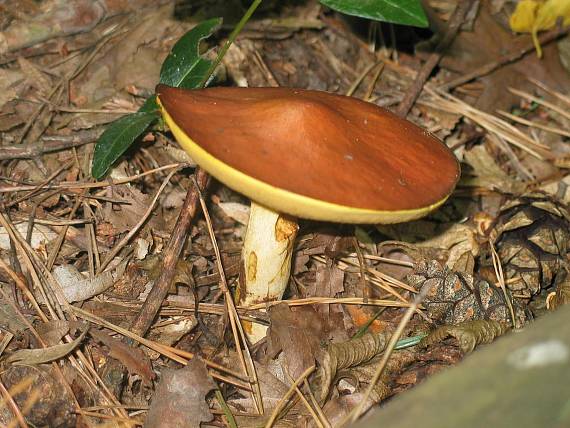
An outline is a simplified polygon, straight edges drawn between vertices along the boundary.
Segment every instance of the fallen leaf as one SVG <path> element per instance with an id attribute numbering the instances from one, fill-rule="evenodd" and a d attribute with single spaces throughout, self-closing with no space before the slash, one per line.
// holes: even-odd
<path id="1" fill-rule="evenodd" d="M 22 71 L 5 69 L 1 68 L 0 71 L 0 111 L 8 101 L 15 99 L 18 95 L 16 89 L 14 88 L 14 84 L 19 81 L 23 80 L 23 74 L 20 72 Z"/>
<path id="2" fill-rule="evenodd" d="M 166 428 L 175 427 L 200 428 L 200 423 L 212 421 L 213 417 L 205 400 L 206 395 L 217 386 L 209 375 L 204 362 L 198 358 L 194 358 L 183 368 L 178 370 L 164 369 L 162 373 L 162 378 L 156 389 L 144 426 L 150 428 Z"/>
<path id="3" fill-rule="evenodd" d="M 513 178 L 505 173 L 497 164 L 493 156 L 490 155 L 484 146 L 480 145 L 474 147 L 470 150 L 465 152 L 464 158 L 465 162 L 473 168 L 472 175 L 464 174 L 460 182 L 465 186 L 472 187 L 482 187 L 494 190 L 499 189 L 504 192 L 515 193 L 520 193 L 525 189 L 526 185 L 522 182 Z"/>
<path id="4" fill-rule="evenodd" d="M 46 344 L 51 345 L 55 345 L 59 343 L 65 335 L 69 333 L 70 327 L 69 322 L 64 320 L 53 320 L 40 324 L 36 326 L 36 330 L 39 335 Z"/>
<path id="5" fill-rule="evenodd" d="M 15 335 L 27 329 L 28 327 L 22 320 L 19 315 L 14 309 L 13 305 L 10 305 L 5 299 L 1 298 L 0 301 L 0 328 L 11 333 Z"/>
<path id="6" fill-rule="evenodd" d="M 271 323 L 269 330 L 268 353 L 275 356 L 279 351 L 283 352 L 288 373 L 291 378 L 296 379 L 308 368 L 315 364 L 315 358 L 320 349 L 320 338 L 325 329 L 322 320 L 315 311 L 309 308 L 297 308 L 294 312 L 287 304 L 282 303 L 272 307 L 269 311 Z"/>
<path id="7" fill-rule="evenodd" d="M 283 397 L 287 392 L 289 388 L 288 384 L 284 382 L 280 378 L 274 371 L 282 368 L 276 360 L 271 360 L 266 366 L 259 363 L 255 363 L 256 370 L 258 381 L 260 386 L 265 414 L 270 414 Z M 233 407 L 240 410 L 254 413 L 256 409 L 250 395 L 232 399 L 228 401 Z M 235 354 L 231 357 L 238 358 Z"/>
<path id="8" fill-rule="evenodd" d="M 30 243 L 32 248 L 36 250 L 48 243 L 48 242 L 57 238 L 57 234 L 46 226 L 38 224 L 34 224 Z M 10 251 L 10 240 L 9 235 L 5 228 L 0 227 L 0 249 Z M 15 228 L 22 236 L 26 236 L 28 227 L 28 222 L 20 222 L 15 225 Z"/>
<path id="9" fill-rule="evenodd" d="M 234 220 L 243 225 L 247 225 L 249 220 L 250 206 L 236 202 L 219 202 L 218 205 L 222 210 L 225 214 Z"/>
<path id="10" fill-rule="evenodd" d="M 149 195 L 142 192 L 133 186 L 125 185 L 113 186 L 113 198 L 123 200 L 125 204 L 116 204 L 110 203 L 106 204 L 103 213 L 102 223 L 110 223 L 113 227 L 114 234 L 118 234 L 130 231 L 140 220 L 148 209 L 151 199 Z M 161 215 L 154 215 L 149 218 L 148 225 L 157 230 L 163 230 L 164 226 Z"/>
<path id="11" fill-rule="evenodd" d="M 109 355 L 122 363 L 127 368 L 129 372 L 138 374 L 142 377 L 144 381 L 150 384 L 155 377 L 150 360 L 142 350 L 138 348 L 134 348 L 127 345 L 119 340 L 113 338 L 101 331 L 94 329 L 89 333 L 94 339 L 102 343 L 109 348 L 110 352 Z"/>
<path id="12" fill-rule="evenodd" d="M 54 277 L 61 286 L 64 295 L 68 302 L 74 302 L 86 300 L 103 292 L 113 285 L 114 279 L 111 271 L 106 271 L 97 275 L 92 279 L 84 277 L 74 265 L 61 265 L 55 267 L 53 273 Z"/>
<path id="13" fill-rule="evenodd" d="M 52 346 L 46 348 L 30 349 L 23 349 L 16 351 L 9 356 L 5 361 L 13 365 L 37 365 L 57 360 L 65 356 L 80 345 L 88 330 L 84 330 L 80 336 L 71 342 L 63 344 Z"/>

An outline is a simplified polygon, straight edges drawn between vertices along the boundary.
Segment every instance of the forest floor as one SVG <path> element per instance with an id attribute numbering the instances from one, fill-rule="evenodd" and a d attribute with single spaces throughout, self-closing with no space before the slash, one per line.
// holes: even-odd
<path id="1" fill-rule="evenodd" d="M 7 0 L 0 2 L 0 378 L 1 426 L 240 426 L 341 426 L 400 394 L 439 371 L 460 362 L 469 353 L 567 303 L 570 293 L 567 268 L 570 243 L 569 184 L 570 152 L 570 40 L 566 26 L 539 33 L 543 56 L 538 57 L 531 35 L 513 33 L 508 25 L 515 1 L 425 0 L 431 27 L 425 30 L 344 16 L 314 1 L 264 2 L 222 59 L 213 86 L 290 87 L 327 91 L 359 98 L 390 110 L 431 132 L 445 143 L 461 163 L 462 177 L 447 203 L 424 219 L 395 225 L 343 225 L 302 220 L 294 249 L 289 286 L 282 301 L 245 306 L 233 300 L 241 269 L 241 251 L 249 213 L 249 200 L 213 179 L 202 193 L 205 211 L 198 202 L 188 230 L 175 227 L 185 200 L 195 194 L 195 163 L 164 126 L 146 131 L 101 180 L 92 178 L 91 165 L 96 142 L 111 122 L 137 111 L 158 83 L 162 63 L 178 39 L 202 20 L 224 15 L 223 27 L 202 42 L 204 56 L 212 60 L 243 13 L 240 2 L 113 1 Z M 158 315 L 142 307 L 154 286 L 170 274 L 167 298 L 156 303 Z M 248 344 L 240 327 L 252 321 L 270 327 L 261 342 Z M 182 238 L 182 253 L 171 269 L 164 266 L 174 238 Z"/>

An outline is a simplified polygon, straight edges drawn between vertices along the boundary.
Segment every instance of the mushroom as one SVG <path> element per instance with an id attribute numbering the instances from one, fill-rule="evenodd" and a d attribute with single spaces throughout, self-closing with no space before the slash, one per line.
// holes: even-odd
<path id="1" fill-rule="evenodd" d="M 236 296 L 238 303 L 245 305 L 281 299 L 289 280 L 293 244 L 298 230 L 297 218 L 343 223 L 377 223 L 384 224 L 410 221 L 424 216 L 444 203 L 453 190 L 460 175 L 458 162 L 450 150 L 439 140 L 427 131 L 373 104 L 353 98 L 320 91 L 285 88 L 251 88 L 221 87 L 187 90 L 158 85 L 157 94 L 164 119 L 177 140 L 199 165 L 224 184 L 251 199 L 251 210 L 242 252 L 242 271 Z M 248 324 L 246 330 L 252 343 L 265 336 L 265 327 L 255 324 Z"/>

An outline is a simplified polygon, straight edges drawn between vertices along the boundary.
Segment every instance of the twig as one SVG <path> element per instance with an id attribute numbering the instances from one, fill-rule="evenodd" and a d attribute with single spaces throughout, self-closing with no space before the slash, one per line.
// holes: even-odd
<path id="1" fill-rule="evenodd" d="M 359 241 L 355 234 L 352 239 L 355 250 L 357 255 L 358 261 L 359 274 L 360 282 L 360 287 L 361 287 L 365 304 L 369 299 L 371 292 L 369 285 L 368 277 L 366 271 L 366 266 L 361 249 L 359 245 Z"/>
<path id="2" fill-rule="evenodd" d="M 84 69 L 93 59 L 105 45 L 109 41 L 120 33 L 118 30 L 116 34 L 110 34 L 101 39 L 101 41 L 97 43 L 89 55 L 82 61 L 77 66 L 71 73 L 63 77 L 54 87 L 47 97 L 48 101 L 57 96 L 58 98 L 62 93 L 66 82 L 68 83 L 80 74 Z M 38 107 L 32 114 L 24 126 L 18 138 L 17 143 L 21 143 L 26 137 L 31 128 L 37 123 L 42 123 L 38 119 L 45 109 L 47 105 L 46 103 L 42 103 Z M 43 129 L 40 133 L 40 136 L 43 132 Z M 53 114 L 53 111 L 48 113 Z"/>
<path id="3" fill-rule="evenodd" d="M 41 142 L 22 145 L 21 144 L 9 146 L 4 146 L 0 152 L 0 160 L 25 159 L 35 158 L 44 154 L 49 153 L 66 150 L 95 142 L 102 133 L 102 129 L 98 129 L 75 133 L 69 136 L 42 136 Z"/>
<path id="4" fill-rule="evenodd" d="M 468 73 L 441 85 L 438 89 L 444 91 L 448 91 L 456 87 L 475 79 L 489 74 L 502 66 L 520 59 L 528 53 L 535 50 L 535 46 L 531 40 L 529 43 L 522 47 L 514 50 L 500 57 L 496 60 L 483 65 Z M 543 34 L 539 39 L 540 45 L 545 45 L 567 34 L 570 30 L 570 25 L 565 28 L 557 28 Z"/>
<path id="5" fill-rule="evenodd" d="M 382 64 L 382 62 L 374 62 L 376 63 L 371 63 L 367 66 L 364 69 L 353 82 L 345 94 L 347 96 L 352 96 L 357 89 L 361 83 L 365 78 L 378 64 Z"/>
<path id="6" fill-rule="evenodd" d="M 67 232 L 69 229 L 69 225 L 65 225 L 59 232 L 54 248 L 52 248 L 47 261 L 46 266 L 49 271 L 51 271 L 56 259 L 59 252 L 64 243 Z M 82 203 L 81 198 L 77 198 L 68 216 L 68 220 L 72 220 Z"/>
<path id="7" fill-rule="evenodd" d="M 363 96 L 363 100 L 368 101 L 370 101 L 371 98 L 379 78 L 383 71 L 385 66 L 385 62 L 380 62 L 378 67 L 371 80 L 369 84 L 364 97 Z"/>
<path id="8" fill-rule="evenodd" d="M 39 289 L 44 299 L 50 313 L 51 319 L 58 319 L 56 314 L 49 302 L 44 285 L 40 280 L 33 263 L 30 257 L 37 257 L 29 247 L 26 241 L 15 232 L 11 224 L 0 212 L 0 222 L 10 235 L 10 237 L 17 245 L 21 251 L 21 255 L 25 262 L 28 270 L 31 274 L 34 282 Z M 72 398 L 73 406 L 78 410 L 80 406 L 74 393 L 57 363 L 53 361 L 52 365 L 61 383 L 68 392 Z M 47 347 L 47 345 L 35 330 L 33 326 L 29 326 L 31 332 L 35 336 L 42 347 Z M 16 313 L 21 316 L 23 322 L 28 326 L 29 322 L 17 309 Z M 91 368 L 84 356 L 82 360 L 86 368 Z M 72 357 L 68 356 L 79 371 L 80 368 Z M 42 311 L 38 311 L 38 315 L 43 319 L 45 316 Z M 100 378 L 96 376 L 100 383 L 105 387 Z M 0 294 L 5 294 L 0 287 Z M 9 302 L 11 301 L 6 296 L 4 297 Z M 81 356 L 81 352 L 77 351 Z"/>
<path id="9" fill-rule="evenodd" d="M 148 175 L 174 168 L 181 168 L 190 164 L 185 163 L 174 163 L 160 167 L 135 175 L 110 182 L 109 181 L 93 182 L 84 182 L 80 181 L 72 182 L 63 182 L 55 184 L 42 186 L 43 189 L 82 189 L 101 188 L 108 187 L 112 185 L 122 184 L 135 181 Z M 39 184 L 25 184 L 27 185 L 13 186 L 6 186 L 0 187 L 0 193 L 10 193 L 37 189 Z"/>
<path id="10" fill-rule="evenodd" d="M 268 308 L 280 304 L 286 304 L 291 307 L 296 306 L 300 306 L 316 304 L 344 304 L 365 305 L 376 306 L 399 307 L 409 307 L 411 303 L 405 302 L 400 302 L 392 300 L 374 299 L 369 298 L 366 303 L 363 298 L 353 297 L 355 298 L 313 297 L 305 298 L 267 302 L 250 305 L 246 307 L 241 307 L 242 309 L 247 310 L 267 309 Z"/>
<path id="11" fill-rule="evenodd" d="M 463 22 L 468 11 L 470 10 L 474 0 L 462 0 L 456 7 L 448 23 L 447 29 L 443 37 L 436 47 L 434 52 L 430 55 L 422 67 L 411 87 L 408 90 L 404 98 L 398 106 L 396 113 L 400 117 L 405 118 L 409 112 L 418 97 L 434 68 L 440 61 L 444 52 L 450 45 L 456 36 Z"/>
<path id="12" fill-rule="evenodd" d="M 320 418 L 306 398 L 298 387 L 295 387 L 295 391 L 301 401 L 305 407 L 312 417 L 314 422 L 317 427 L 318 428 L 325 428 L 325 427 Z M 288 376 L 289 380 L 292 380 L 290 376 Z M 304 382 L 305 383 L 306 382 L 306 378 L 305 377 Z M 330 428 L 330 424 L 328 427 Z"/>
<path id="13" fill-rule="evenodd" d="M 172 237 L 168 243 L 164 253 L 164 258 L 160 276 L 154 284 L 141 309 L 131 326 L 131 330 L 138 335 L 144 336 L 150 327 L 160 308 L 167 294 L 174 277 L 176 264 L 180 257 L 190 225 L 195 215 L 199 200 L 198 192 L 195 186 L 190 186 L 173 231 Z M 197 182 L 201 190 L 206 188 L 209 178 L 206 172 L 198 167 L 195 173 Z"/>
<path id="14" fill-rule="evenodd" d="M 489 132 L 500 136 L 513 145 L 542 160 L 546 158 L 550 157 L 550 149 L 547 145 L 537 142 L 516 127 L 498 117 L 481 111 L 473 107 L 448 93 L 430 87 L 430 85 L 426 85 L 426 91 L 432 97 L 432 101 L 427 101 L 419 100 L 424 105 L 428 105 L 434 108 L 454 113 L 455 114 L 460 113 L 482 127 Z"/>
<path id="15" fill-rule="evenodd" d="M 306 378 L 305 377 L 304 384 L 312 404 L 314 407 L 318 415 L 320 420 L 325 427 L 326 428 L 331 428 L 332 426 L 329 421 L 323 410 L 317 401 L 314 395 Z"/>
<path id="16" fill-rule="evenodd" d="M 120 417 L 103 414 L 98 412 L 88 411 L 81 409 L 75 411 L 75 413 L 85 416 L 90 416 L 88 417 L 110 420 L 113 426 L 121 426 L 121 424 L 126 424 L 132 426 L 143 426 L 145 422 L 139 421 L 129 418 Z"/>
<path id="17" fill-rule="evenodd" d="M 40 307 L 35 298 L 23 280 L 0 258 L 0 268 L 4 270 L 11 278 L 22 293 L 27 298 L 29 302 L 34 308 L 40 319 L 45 323 L 49 321 L 48 317 L 44 314 Z M 6 301 L 10 304 L 13 304 L 12 300 L 8 298 Z M 0 294 L 3 293 L 0 286 Z M 27 318 L 23 318 L 26 322 L 27 322 Z"/>

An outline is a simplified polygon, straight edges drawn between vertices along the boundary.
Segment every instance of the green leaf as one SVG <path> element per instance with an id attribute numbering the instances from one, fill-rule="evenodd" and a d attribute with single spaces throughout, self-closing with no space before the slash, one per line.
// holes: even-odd
<path id="1" fill-rule="evenodd" d="M 212 62 L 200 55 L 200 42 L 211 35 L 221 24 L 220 17 L 202 22 L 182 36 L 174 46 L 162 66 L 160 74 L 160 83 L 175 87 L 189 88 L 197 88 L 206 76 Z M 146 100 L 137 113 L 125 116 L 112 123 L 100 137 L 95 148 L 92 169 L 92 175 L 99 180 L 112 165 L 133 143 L 148 127 L 160 117 L 159 110 L 155 94 Z"/>
<path id="2" fill-rule="evenodd" d="M 321 3 L 335 10 L 346 14 L 374 20 L 389 22 L 397 24 L 408 25 L 420 27 L 428 27 L 428 21 L 421 5 L 420 0 L 320 0 Z"/>
<path id="3" fill-rule="evenodd" d="M 199 51 L 200 41 L 210 36 L 221 24 L 221 18 L 215 18 L 203 22 L 197 25 L 183 36 L 179 40 L 173 47 L 170 53 L 163 63 L 160 74 L 160 83 L 175 87 L 191 89 L 199 87 L 210 67 L 211 61 L 201 56 Z"/>
<path id="4" fill-rule="evenodd" d="M 93 159 L 92 174 L 97 180 L 103 177 L 110 167 L 130 146 L 151 124 L 159 118 L 158 113 L 154 112 L 139 112 L 127 115 L 113 122 L 100 137 L 95 148 Z"/>
<path id="5" fill-rule="evenodd" d="M 139 108 L 138 112 L 158 112 L 159 108 L 158 104 L 156 100 L 156 95 L 153 95 L 147 99 L 143 105 Z"/>

